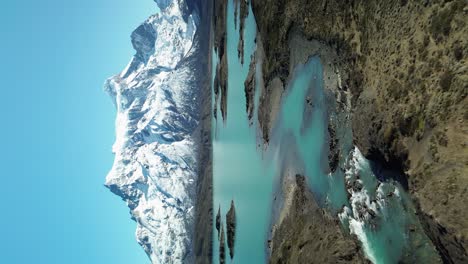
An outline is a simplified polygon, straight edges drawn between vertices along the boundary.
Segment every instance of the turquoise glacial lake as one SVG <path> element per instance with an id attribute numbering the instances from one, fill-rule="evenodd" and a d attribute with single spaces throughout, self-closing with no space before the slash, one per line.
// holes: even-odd
<path id="1" fill-rule="evenodd" d="M 251 10 L 246 20 L 244 35 L 245 39 L 245 58 L 243 66 L 238 59 L 237 48 L 239 33 L 234 27 L 234 14 L 232 1 L 229 1 L 227 21 L 228 25 L 227 36 L 227 45 L 229 74 L 228 85 L 228 117 L 224 124 L 222 120 L 213 120 L 213 185 L 214 213 L 216 214 L 220 205 L 222 218 L 225 225 L 225 216 L 231 204 L 231 200 L 235 201 L 237 221 L 234 263 L 264 263 L 266 259 L 266 235 L 270 221 L 271 209 L 270 202 L 272 194 L 273 178 L 274 172 L 271 166 L 267 166 L 262 158 L 262 149 L 258 148 L 255 125 L 249 126 L 246 110 L 246 100 L 244 90 L 244 81 L 247 75 L 251 55 L 255 48 L 256 25 Z M 214 232 L 214 246 L 213 251 L 214 263 L 219 263 L 219 246 L 216 229 Z M 219 112 L 217 117 L 222 117 Z M 227 250 L 227 260 L 229 255 Z"/>

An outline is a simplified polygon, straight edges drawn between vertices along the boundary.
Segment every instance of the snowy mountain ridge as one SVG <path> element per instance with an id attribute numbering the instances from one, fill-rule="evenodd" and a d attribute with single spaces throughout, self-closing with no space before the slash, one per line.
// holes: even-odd
<path id="1" fill-rule="evenodd" d="M 196 76 L 189 63 L 184 63 L 185 59 L 195 52 L 194 38 L 199 22 L 197 10 L 187 13 L 184 0 L 155 0 L 161 12 L 150 17 L 132 33 L 132 43 L 136 53 L 124 71 L 106 81 L 105 88 L 114 100 L 117 109 L 116 126 L 116 139 L 113 149 L 115 156 L 113 167 L 106 177 L 106 186 L 128 203 L 132 217 L 137 222 L 136 239 L 154 263 L 174 263 L 191 262 L 193 255 L 191 244 L 191 238 L 193 234 L 195 187 L 197 176 L 196 147 L 192 135 L 198 124 L 197 97 L 196 89 L 192 89 Z"/>

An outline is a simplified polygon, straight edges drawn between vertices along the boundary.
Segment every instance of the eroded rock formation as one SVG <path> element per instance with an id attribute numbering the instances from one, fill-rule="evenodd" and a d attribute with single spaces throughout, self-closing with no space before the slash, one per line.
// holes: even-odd
<path id="1" fill-rule="evenodd" d="M 222 221 L 221 226 L 220 242 L 219 247 L 219 262 L 220 264 L 224 264 L 225 262 L 226 256 L 225 241 L 225 237 L 224 224 Z"/>
<path id="2" fill-rule="evenodd" d="M 227 239 L 227 243 L 230 253 L 231 260 L 234 256 L 234 249 L 236 234 L 236 215 L 234 201 L 231 201 L 231 205 L 229 210 L 227 214 L 226 215 L 226 225 Z"/>
<path id="3" fill-rule="evenodd" d="M 216 226 L 215 226 L 217 230 L 218 234 L 218 241 L 220 237 L 220 233 L 221 217 L 221 210 L 219 206 L 218 212 L 216 216 Z"/>
<path id="4" fill-rule="evenodd" d="M 246 112 L 247 110 L 248 119 L 251 120 L 253 116 L 254 112 L 254 106 L 255 102 L 254 101 L 256 85 L 256 65 L 257 61 L 256 56 L 256 51 L 255 51 L 253 55 L 252 53 L 251 60 L 249 67 L 249 71 L 246 79 L 244 83 L 244 88 L 246 99 Z"/>
<path id="5" fill-rule="evenodd" d="M 215 102 L 213 111 L 215 119 L 217 117 L 217 108 L 219 103 L 219 105 L 223 121 L 227 116 L 227 100 L 228 78 L 227 47 L 226 16 L 227 18 L 227 0 L 214 1 L 213 29 L 214 31 L 214 49 L 217 55 L 218 61 L 216 67 L 214 86 Z"/>
<path id="6" fill-rule="evenodd" d="M 319 207 L 312 194 L 308 189 L 304 176 L 300 175 L 296 175 L 285 181 L 284 188 L 293 190 L 288 192 L 285 203 L 290 205 L 282 213 L 281 221 L 275 225 L 270 243 L 271 251 L 270 263 L 367 263 L 368 261 L 363 258 L 358 242 L 352 237 L 342 232 L 338 221 Z"/>

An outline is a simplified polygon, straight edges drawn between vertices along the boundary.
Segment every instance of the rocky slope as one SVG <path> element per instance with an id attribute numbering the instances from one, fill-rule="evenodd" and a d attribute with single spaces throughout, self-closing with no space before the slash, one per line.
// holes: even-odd
<path id="1" fill-rule="evenodd" d="M 285 216 L 275 225 L 269 245 L 271 249 L 270 263 L 368 263 L 368 261 L 361 255 L 357 241 L 352 237 L 341 231 L 339 222 L 332 216 L 328 214 L 318 206 L 312 194 L 309 190 L 305 182 L 305 177 L 300 175 L 293 176 L 291 177 L 285 177 L 285 183 L 283 187 L 288 193 L 285 203 L 289 204 L 282 213 Z"/>
<path id="2" fill-rule="evenodd" d="M 226 30 L 227 8 L 227 0 L 220 0 L 218 1 L 214 1 L 213 10 L 213 26 L 214 38 L 213 42 L 214 50 L 217 56 L 217 63 L 216 67 L 213 87 L 215 98 L 215 102 L 213 112 L 215 118 L 217 118 L 217 112 L 218 104 L 222 115 L 221 119 L 225 120 L 227 116 L 227 100 L 228 78 L 227 48 L 227 34 Z"/>
<path id="3" fill-rule="evenodd" d="M 465 216 L 466 212 L 468 181 L 468 132 L 468 99 L 468 69 L 466 59 L 468 35 L 468 9 L 466 1 L 399 1 L 277 0 L 251 0 L 264 50 L 263 71 L 265 86 L 260 98 L 259 121 L 264 139 L 268 143 L 275 104 L 287 85 L 291 72 L 289 43 L 290 31 L 297 31 L 307 39 L 316 40 L 334 49 L 340 57 L 340 65 L 346 72 L 342 86 L 352 94 L 351 106 L 354 142 L 366 157 L 402 171 L 407 175 L 408 188 L 419 209 L 420 220 L 445 263 L 463 263 L 468 261 L 468 221 Z"/>
<path id="4" fill-rule="evenodd" d="M 234 256 L 234 250 L 236 234 L 236 225 L 237 221 L 236 216 L 234 201 L 232 199 L 230 208 L 226 215 L 226 225 L 227 243 L 230 253 L 231 260 Z"/>
<path id="5" fill-rule="evenodd" d="M 226 252 L 225 237 L 224 224 L 225 223 L 221 222 L 220 237 L 219 254 L 219 262 L 220 264 L 224 264 L 226 261 Z"/>
<path id="6" fill-rule="evenodd" d="M 252 54 L 247 77 L 245 81 L 244 82 L 244 89 L 246 100 L 246 110 L 248 117 L 250 123 L 252 119 L 254 114 L 255 104 L 254 100 L 256 83 L 256 74 L 257 54 L 256 56 L 257 50 Z"/>
<path id="7" fill-rule="evenodd" d="M 220 206 L 219 206 L 217 214 L 216 213 L 215 227 L 217 231 L 217 236 L 219 240 L 220 235 L 220 231 L 221 219 L 221 210 Z"/>
<path id="8" fill-rule="evenodd" d="M 199 40 L 200 54 L 201 58 L 197 58 L 201 69 L 198 73 L 204 76 L 198 84 L 194 83 L 195 85 L 199 85 L 200 90 L 201 119 L 195 134 L 195 140 L 199 143 L 197 151 L 198 155 L 198 179 L 196 188 L 195 215 L 195 232 L 193 240 L 193 248 L 195 256 L 195 263 L 210 263 L 212 258 L 213 236 L 213 186 L 212 157 L 212 137 L 211 132 L 212 120 L 211 116 L 212 112 L 212 85 L 210 76 L 212 75 L 211 46 L 211 38 L 207 37 L 211 35 L 212 1 L 192 0 L 187 3 L 190 3 L 193 9 L 199 10 L 200 14 L 200 26 L 196 34 L 196 40 Z"/>
<path id="9" fill-rule="evenodd" d="M 248 15 L 249 11 L 249 0 L 234 0 L 234 6 L 235 10 L 234 14 L 235 20 L 235 26 L 237 26 L 237 18 L 239 14 L 239 36 L 238 49 L 237 47 L 238 53 L 238 57 L 240 60 L 241 64 L 244 64 L 244 34 L 245 20 Z M 238 10 L 240 10 L 240 12 L 238 15 Z"/>

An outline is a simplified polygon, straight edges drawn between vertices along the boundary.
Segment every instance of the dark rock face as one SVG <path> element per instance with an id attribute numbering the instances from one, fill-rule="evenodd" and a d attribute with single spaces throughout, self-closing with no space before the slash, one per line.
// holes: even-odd
<path id="1" fill-rule="evenodd" d="M 214 1 L 214 16 L 213 20 L 214 34 L 214 49 L 218 56 L 218 63 L 216 67 L 215 77 L 214 82 L 215 106 L 213 110 L 214 112 L 214 117 L 217 118 L 217 107 L 219 102 L 222 117 L 225 121 L 227 114 L 227 100 L 228 78 L 227 47 L 226 41 L 227 37 L 226 27 L 227 5 L 227 0 Z"/>
<path id="2" fill-rule="evenodd" d="M 241 64 L 244 64 L 244 36 L 245 20 L 248 15 L 249 11 L 249 0 L 240 0 L 240 18 L 239 33 L 238 52 L 238 56 L 241 60 Z"/>
<path id="3" fill-rule="evenodd" d="M 248 15 L 249 11 L 249 0 L 233 0 L 234 10 L 234 19 L 235 27 L 237 27 L 237 20 L 239 13 L 239 8 L 240 10 L 240 15 L 239 32 L 238 53 L 238 57 L 243 65 L 244 61 L 244 36 L 245 20 Z"/>
<path id="4" fill-rule="evenodd" d="M 154 53 L 154 45 L 156 38 L 156 33 L 152 26 L 148 24 L 144 23 L 137 28 L 132 34 L 131 36 L 133 48 L 137 51 L 136 57 L 141 61 L 147 61 L 150 54 Z"/>
<path id="5" fill-rule="evenodd" d="M 219 262 L 220 264 L 224 264 L 225 262 L 226 257 L 225 248 L 225 238 L 224 225 L 225 224 L 221 223 L 221 232 L 220 239 L 219 256 Z"/>
<path id="6" fill-rule="evenodd" d="M 256 85 L 256 61 L 257 63 L 256 56 L 256 51 L 255 50 L 251 57 L 251 61 L 249 67 L 249 71 L 246 79 L 244 83 L 244 88 L 246 99 L 246 109 L 249 121 L 252 119 L 254 112 L 254 100 Z"/>
<path id="7" fill-rule="evenodd" d="M 264 140 L 268 143 L 270 128 L 271 98 L 277 89 L 286 88 L 291 68 L 288 42 L 291 30 L 298 30 L 305 38 L 319 40 L 334 49 L 347 66 L 349 78 L 343 80 L 343 86 L 351 92 L 352 118 L 354 141 L 365 157 L 407 174 L 409 191 L 420 210 L 419 214 L 428 235 L 436 246 L 443 259 L 448 263 L 468 263 L 468 220 L 465 216 L 468 202 L 468 168 L 467 163 L 468 121 L 468 76 L 466 57 L 468 46 L 467 2 L 462 0 L 446 1 L 374 1 L 356 0 L 350 1 L 328 0 L 252 0 L 252 7 L 263 43 L 265 55 L 262 68 L 265 84 L 265 88 L 260 97 L 259 112 L 259 122 Z"/>
<path id="8" fill-rule="evenodd" d="M 345 235 L 341 230 L 339 222 L 334 219 L 320 208 L 317 204 L 313 196 L 308 189 L 305 181 L 305 177 L 301 175 L 295 175 L 295 182 L 290 184 L 295 185 L 291 203 L 287 214 L 283 220 L 274 229 L 270 243 L 271 247 L 271 252 L 270 263 L 369 263 L 363 257 L 357 242 L 353 237 Z"/>
<path id="9" fill-rule="evenodd" d="M 466 250 L 460 240 L 455 237 L 455 239 L 446 241 L 441 240 L 440 237 L 434 236 L 434 234 L 443 234 L 448 232 L 442 225 L 434 224 L 434 220 L 430 216 L 424 213 L 418 217 L 422 218 L 423 227 L 426 231 L 432 241 L 439 251 L 443 263 L 466 263 L 465 260 L 467 259 Z"/>
<path id="10" fill-rule="evenodd" d="M 338 147 L 338 139 L 336 136 L 336 131 L 333 123 L 329 121 L 328 125 L 329 143 L 329 151 L 328 158 L 330 171 L 333 173 L 335 172 L 338 166 L 339 158 L 340 151 Z"/>
<path id="11" fill-rule="evenodd" d="M 199 143 L 199 151 L 197 159 L 201 162 L 198 169 L 197 198 L 195 208 L 195 232 L 193 240 L 193 250 L 195 253 L 195 263 L 198 264 L 210 263 L 212 259 L 213 238 L 213 201 L 212 188 L 213 184 L 212 171 L 212 149 L 211 120 L 212 106 L 211 108 L 212 95 L 211 78 L 212 74 L 211 59 L 211 46 L 209 38 L 212 29 L 211 26 L 212 2 L 200 0 L 186 0 L 188 13 L 192 13 L 193 8 L 199 11 L 201 19 L 201 25 L 196 37 L 200 39 L 199 48 L 204 50 L 203 54 L 210 54 L 196 60 L 205 67 L 200 69 L 200 74 L 206 74 L 206 78 L 199 84 L 204 88 L 201 89 L 202 95 L 201 106 L 202 104 L 201 120 L 199 127 L 194 135 Z"/>
<path id="12" fill-rule="evenodd" d="M 215 223 L 218 234 L 218 240 L 220 236 L 220 232 L 221 218 L 221 213 L 220 208 L 219 206 L 218 212 L 216 216 L 216 223 Z"/>
<path id="13" fill-rule="evenodd" d="M 234 250 L 236 231 L 236 215 L 235 210 L 234 201 L 231 201 L 231 206 L 227 214 L 226 215 L 226 221 L 227 237 L 227 241 L 228 247 L 230 251 L 230 254 L 231 260 L 234 256 Z"/>
<path id="14" fill-rule="evenodd" d="M 237 28 L 237 20 L 238 16 L 239 4 L 239 0 L 233 0 L 234 10 L 234 24 L 236 30 Z"/>

